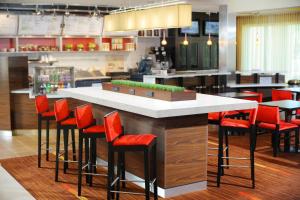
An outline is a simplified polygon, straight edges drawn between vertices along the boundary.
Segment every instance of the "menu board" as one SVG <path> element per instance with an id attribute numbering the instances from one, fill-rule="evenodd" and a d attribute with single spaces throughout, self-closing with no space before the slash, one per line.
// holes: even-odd
<path id="1" fill-rule="evenodd" d="M 61 26 L 63 17 L 61 16 L 54 16 L 50 15 L 46 16 L 30 15 L 20 15 L 19 18 L 19 27 L 18 31 L 19 35 L 60 35 L 61 33 Z"/>
<path id="2" fill-rule="evenodd" d="M 16 15 L 12 15 L 0 14 L 0 35 L 6 35 L 8 36 L 13 35 L 17 35 L 18 21 L 18 16 Z"/>
<path id="3" fill-rule="evenodd" d="M 95 17 L 75 16 L 67 16 L 69 17 L 64 17 L 64 23 L 65 25 L 63 30 L 63 34 L 66 35 L 74 35 L 81 36 L 85 35 L 94 36 L 99 36 L 102 34 L 103 24 L 103 18 Z"/>

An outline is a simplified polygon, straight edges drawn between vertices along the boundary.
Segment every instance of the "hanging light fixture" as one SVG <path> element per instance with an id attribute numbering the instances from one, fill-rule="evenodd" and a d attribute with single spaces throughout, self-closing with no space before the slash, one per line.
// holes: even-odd
<path id="1" fill-rule="evenodd" d="M 165 46 L 166 45 L 167 45 L 166 37 L 166 33 L 164 32 L 167 30 L 163 30 L 163 40 L 161 41 L 161 45 Z"/>
<path id="2" fill-rule="evenodd" d="M 210 46 L 212 45 L 211 34 L 209 31 L 208 41 L 207 39 L 207 45 Z M 210 12 L 207 13 L 209 17 L 209 23 L 210 21 Z"/>
<path id="3" fill-rule="evenodd" d="M 36 15 L 40 15 L 41 13 L 41 12 L 38 7 L 38 5 L 36 5 L 36 9 L 35 13 Z"/>
<path id="4" fill-rule="evenodd" d="M 68 7 L 68 5 L 67 3 L 65 10 L 65 16 L 68 16 L 66 17 L 70 16 L 70 13 Z"/>
<path id="5" fill-rule="evenodd" d="M 258 24 L 259 18 L 258 20 L 258 15 L 256 15 L 256 37 L 255 42 L 257 46 L 260 44 L 260 40 L 258 30 Z"/>
<path id="6" fill-rule="evenodd" d="M 7 7 L 7 12 L 6 17 L 9 18 L 10 16 L 10 14 L 8 9 Z"/>
<path id="7" fill-rule="evenodd" d="M 139 8 L 133 8 L 125 10 L 119 10 L 112 13 L 104 17 L 105 22 L 104 25 L 104 31 L 108 32 L 115 31 L 121 31 L 144 30 L 162 29 L 175 28 L 190 27 L 192 24 L 192 8 L 191 4 L 184 4 L 171 4 L 173 5 L 165 4 L 161 4 L 154 6 L 145 7 Z M 129 19 L 130 23 L 123 23 Z"/>
<path id="8" fill-rule="evenodd" d="M 189 41 L 187 39 L 187 33 L 185 33 L 185 37 L 183 43 L 183 45 L 187 46 L 188 44 L 189 46 Z"/>

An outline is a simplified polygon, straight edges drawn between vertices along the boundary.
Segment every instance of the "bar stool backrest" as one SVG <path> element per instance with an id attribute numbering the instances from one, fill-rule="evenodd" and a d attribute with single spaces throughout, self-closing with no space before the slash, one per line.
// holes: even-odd
<path id="1" fill-rule="evenodd" d="M 292 100 L 293 98 L 292 92 L 291 91 L 277 90 L 272 90 L 272 101 L 287 100 Z"/>
<path id="2" fill-rule="evenodd" d="M 91 104 L 87 104 L 85 105 L 84 105 L 76 107 L 75 112 L 75 116 L 78 129 L 81 129 L 86 128 L 92 125 L 94 122 L 95 121 L 93 115 L 92 109 L 92 105 Z"/>
<path id="3" fill-rule="evenodd" d="M 118 112 L 116 111 L 114 111 L 104 116 L 104 123 L 106 138 L 107 142 L 112 142 L 121 135 L 123 130 L 122 127 L 121 120 Z"/>
<path id="4" fill-rule="evenodd" d="M 263 99 L 263 94 L 261 93 L 259 93 L 251 91 L 243 91 L 244 93 L 253 94 L 257 95 L 257 97 L 249 97 L 244 99 L 248 100 L 257 101 L 259 103 L 261 103 Z"/>
<path id="5" fill-rule="evenodd" d="M 257 113 L 257 119 L 255 119 L 259 122 L 262 122 L 272 124 L 278 124 L 280 123 L 280 119 L 279 108 L 275 106 L 269 106 L 259 105 Z"/>
<path id="6" fill-rule="evenodd" d="M 61 100 L 57 100 L 54 104 L 54 109 L 56 121 L 59 122 L 69 117 L 70 113 L 70 112 L 67 100 L 65 99 L 59 99 Z"/>
<path id="7" fill-rule="evenodd" d="M 257 117 L 257 109 L 255 108 L 256 109 L 251 109 L 249 117 L 249 121 L 251 125 L 254 125 L 256 121 Z"/>
<path id="8" fill-rule="evenodd" d="M 41 114 L 45 112 L 49 111 L 49 104 L 48 99 L 46 95 L 38 95 L 40 96 L 36 96 L 35 99 L 35 104 L 36 110 L 38 114 Z"/>

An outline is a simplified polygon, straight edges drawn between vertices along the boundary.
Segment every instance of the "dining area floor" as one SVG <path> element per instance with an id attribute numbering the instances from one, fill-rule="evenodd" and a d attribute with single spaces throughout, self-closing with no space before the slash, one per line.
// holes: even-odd
<path id="1" fill-rule="evenodd" d="M 300 184 L 299 180 L 300 176 L 300 154 L 280 152 L 277 157 L 272 157 L 271 134 L 265 134 L 258 137 L 255 155 L 255 163 L 256 189 L 251 189 L 250 168 L 234 168 L 224 169 L 224 174 L 220 188 L 216 187 L 217 157 L 211 156 L 208 157 L 208 186 L 207 190 L 185 194 L 177 197 L 169 198 L 170 200 L 223 199 L 221 200 L 232 199 L 252 200 L 275 199 L 281 199 L 298 200 L 300 196 Z M 37 136 L 34 131 L 30 133 L 13 136 L 0 136 L 0 145 L 7 151 L 0 150 L 0 160 L 1 166 L 29 192 L 35 199 L 106 199 L 106 178 L 95 177 L 95 184 L 91 187 L 87 185 L 84 180 L 82 197 L 77 197 L 77 172 L 76 165 L 70 165 L 70 169 L 66 174 L 60 173 L 60 182 L 54 182 L 55 155 L 51 154 L 49 163 L 45 161 L 45 157 L 43 154 L 42 168 L 37 168 L 37 152 L 35 147 L 37 146 Z M 231 156 L 245 156 L 249 154 L 248 139 L 248 134 L 244 135 L 229 135 L 230 153 Z M 217 126 L 209 125 L 209 147 L 216 147 L 218 143 L 217 130 Z M 136 200 L 144 198 L 141 196 L 137 196 L 122 194 L 120 199 Z M 127 190 L 143 190 L 132 184 L 128 184 Z M 50 136 L 50 142 L 54 142 L 55 136 L 54 131 Z M 235 164 L 239 164 L 239 160 L 230 162 Z M 212 149 L 209 154 L 217 154 Z M 99 171 L 105 171 L 105 168 L 99 168 Z"/>

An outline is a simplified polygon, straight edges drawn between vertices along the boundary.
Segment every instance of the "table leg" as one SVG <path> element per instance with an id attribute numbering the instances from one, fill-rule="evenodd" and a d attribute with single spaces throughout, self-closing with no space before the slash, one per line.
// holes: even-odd
<path id="1" fill-rule="evenodd" d="M 285 133 L 284 138 L 284 152 L 290 152 L 290 133 L 288 132 L 289 133 Z M 291 121 L 292 113 L 291 111 L 287 111 L 286 109 L 285 114 L 285 120 L 286 122 L 290 122 Z"/>

